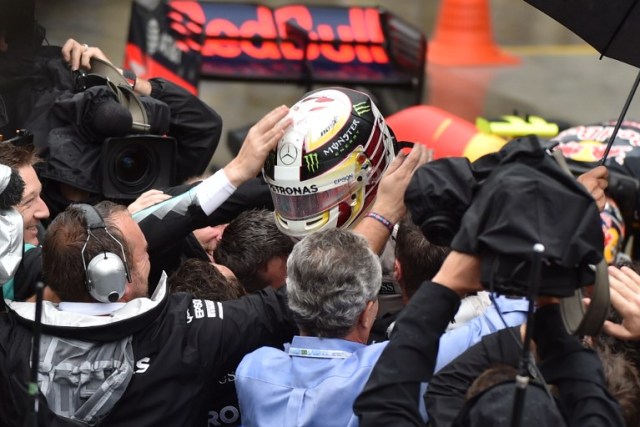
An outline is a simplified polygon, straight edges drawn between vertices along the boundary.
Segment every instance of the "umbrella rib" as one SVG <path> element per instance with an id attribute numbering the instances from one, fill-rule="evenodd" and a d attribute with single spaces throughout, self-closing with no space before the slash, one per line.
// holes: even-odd
<path id="1" fill-rule="evenodd" d="M 624 15 L 624 17 L 619 23 L 614 32 L 602 50 L 600 60 L 605 55 L 608 49 L 621 30 L 623 25 L 625 24 L 631 12 L 637 4 L 639 0 L 635 0 L 629 6 L 627 10 Z"/>

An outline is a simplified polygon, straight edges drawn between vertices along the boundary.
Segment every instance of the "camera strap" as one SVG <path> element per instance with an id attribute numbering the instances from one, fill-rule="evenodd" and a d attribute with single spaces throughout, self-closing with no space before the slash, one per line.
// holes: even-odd
<path id="1" fill-rule="evenodd" d="M 107 86 L 114 92 L 119 103 L 128 109 L 132 116 L 133 123 L 131 129 L 132 133 L 148 133 L 150 129 L 150 125 L 145 107 L 139 97 L 134 91 L 125 77 L 112 64 L 94 57 L 90 58 L 91 73 L 86 76 L 86 82 L 95 81 L 97 76 L 99 80 L 106 79 Z"/>
<path id="2" fill-rule="evenodd" d="M 586 310 L 583 301 L 582 289 L 576 289 L 574 295 L 560 300 L 561 313 L 564 325 L 567 331 L 572 334 L 593 336 L 599 333 L 606 318 L 610 307 L 610 299 L 608 275 L 606 262 L 602 259 L 595 267 L 595 282 L 589 306 Z M 564 171 L 573 176 L 560 150 L 553 150 L 552 155 Z"/>
<path id="3" fill-rule="evenodd" d="M 132 127 L 132 131 L 136 133 L 149 133 L 150 126 L 146 110 L 139 97 L 134 92 L 132 88 L 128 85 L 117 85 L 117 94 L 119 103 L 127 108 L 131 113 L 133 122 Z"/>
<path id="4" fill-rule="evenodd" d="M 581 289 L 577 289 L 574 295 L 560 300 L 560 305 L 563 322 L 566 329 L 569 333 L 582 336 L 586 335 L 593 336 L 599 333 L 608 314 L 610 303 L 610 299 L 607 266 L 604 258 L 596 267 L 596 278 L 589 307 L 585 309 L 583 301 L 583 295 Z"/>

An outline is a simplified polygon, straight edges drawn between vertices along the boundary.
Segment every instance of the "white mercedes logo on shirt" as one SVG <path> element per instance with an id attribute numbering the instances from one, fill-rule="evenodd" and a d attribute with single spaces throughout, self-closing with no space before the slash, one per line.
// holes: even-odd
<path id="1" fill-rule="evenodd" d="M 285 143 L 280 149 L 279 154 L 279 158 L 282 164 L 289 165 L 293 164 L 297 157 L 297 149 L 294 145 L 290 143 Z"/>

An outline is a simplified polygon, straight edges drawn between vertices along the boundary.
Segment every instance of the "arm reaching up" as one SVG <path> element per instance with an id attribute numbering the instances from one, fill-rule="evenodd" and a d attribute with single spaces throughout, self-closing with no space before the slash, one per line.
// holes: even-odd
<path id="1" fill-rule="evenodd" d="M 396 224 L 406 213 L 406 207 L 404 203 L 404 194 L 407 187 L 415 170 L 427 162 L 429 158 L 429 150 L 421 144 L 415 144 L 411 152 L 407 155 L 401 151 L 387 169 L 379 184 L 376 199 L 370 212 L 380 215 L 392 224 Z M 378 220 L 366 216 L 354 227 L 354 231 L 364 236 L 368 241 L 372 250 L 377 253 L 381 253 L 390 234 L 388 229 Z"/>
<path id="2" fill-rule="evenodd" d="M 640 339 L 640 276 L 635 271 L 628 267 L 616 268 L 618 267 L 608 267 L 611 304 L 623 318 L 621 325 L 607 320 L 604 325 L 604 331 L 608 334 L 616 338 L 623 340 L 636 340 Z"/>
<path id="3" fill-rule="evenodd" d="M 604 209 L 606 201 L 605 191 L 608 186 L 608 177 L 609 173 L 607 168 L 604 166 L 599 166 L 580 175 L 577 179 L 587 190 L 595 200 L 600 212 Z"/>
<path id="4" fill-rule="evenodd" d="M 252 178 L 256 177 L 260 171 L 270 151 L 275 150 L 279 141 L 287 128 L 292 123 L 292 119 L 286 117 L 289 110 L 286 106 L 282 105 L 274 109 L 257 122 L 254 126 L 251 127 L 242 145 L 238 154 L 223 170 L 231 183 L 236 187 Z"/>

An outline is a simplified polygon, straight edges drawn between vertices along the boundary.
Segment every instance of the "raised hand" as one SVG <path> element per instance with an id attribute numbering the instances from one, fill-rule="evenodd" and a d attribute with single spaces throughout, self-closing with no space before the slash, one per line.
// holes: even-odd
<path id="1" fill-rule="evenodd" d="M 64 44 L 61 51 L 64 60 L 70 64 L 72 70 L 75 71 L 81 68 L 87 70 L 91 70 L 90 59 L 94 57 L 110 63 L 112 63 L 98 47 L 90 47 L 86 44 L 82 44 L 73 39 L 68 39 Z"/>
<path id="2" fill-rule="evenodd" d="M 283 105 L 275 108 L 264 116 L 255 125 L 251 127 L 237 155 L 224 169 L 225 174 L 231 183 L 236 187 L 250 179 L 257 176 L 264 164 L 270 151 L 275 150 L 279 141 L 283 136 L 287 128 L 291 125 L 292 121 L 291 117 L 286 117 L 289 111 L 288 107 Z"/>
<path id="3" fill-rule="evenodd" d="M 395 223 L 399 221 L 406 213 L 406 207 L 404 203 L 404 195 L 407 187 L 416 169 L 417 169 L 428 161 L 430 157 L 430 151 L 423 145 L 419 144 L 415 144 L 408 155 L 401 152 L 396 157 L 385 172 L 379 184 L 376 199 L 372 210 L 382 215 L 386 218 Z"/>
<path id="4" fill-rule="evenodd" d="M 606 201 L 605 190 L 608 185 L 608 169 L 604 166 L 598 166 L 580 175 L 577 179 L 587 190 L 595 200 L 600 212 L 604 209 Z"/>
<path id="5" fill-rule="evenodd" d="M 604 325 L 604 331 L 609 335 L 622 340 L 635 340 L 640 339 L 640 276 L 635 271 L 628 267 L 616 268 L 618 267 L 608 267 L 609 276 L 610 294 L 612 306 L 616 309 L 623 319 L 621 324 L 617 324 L 607 320 Z"/>
<path id="6" fill-rule="evenodd" d="M 380 181 L 377 192 L 376 199 L 370 211 L 380 215 L 391 223 L 395 224 L 405 215 L 406 211 L 404 196 L 406 189 L 416 169 L 428 161 L 430 157 L 430 151 L 420 144 L 416 144 L 408 155 L 401 151 L 388 167 Z M 355 226 L 353 230 L 366 238 L 372 250 L 377 253 L 381 253 L 389 236 L 389 230 L 374 219 L 363 217 Z"/>
<path id="7" fill-rule="evenodd" d="M 164 193 L 160 190 L 152 189 L 143 193 L 127 207 L 130 213 L 133 214 L 155 204 L 159 203 L 168 199 L 172 197 L 172 196 Z"/>

